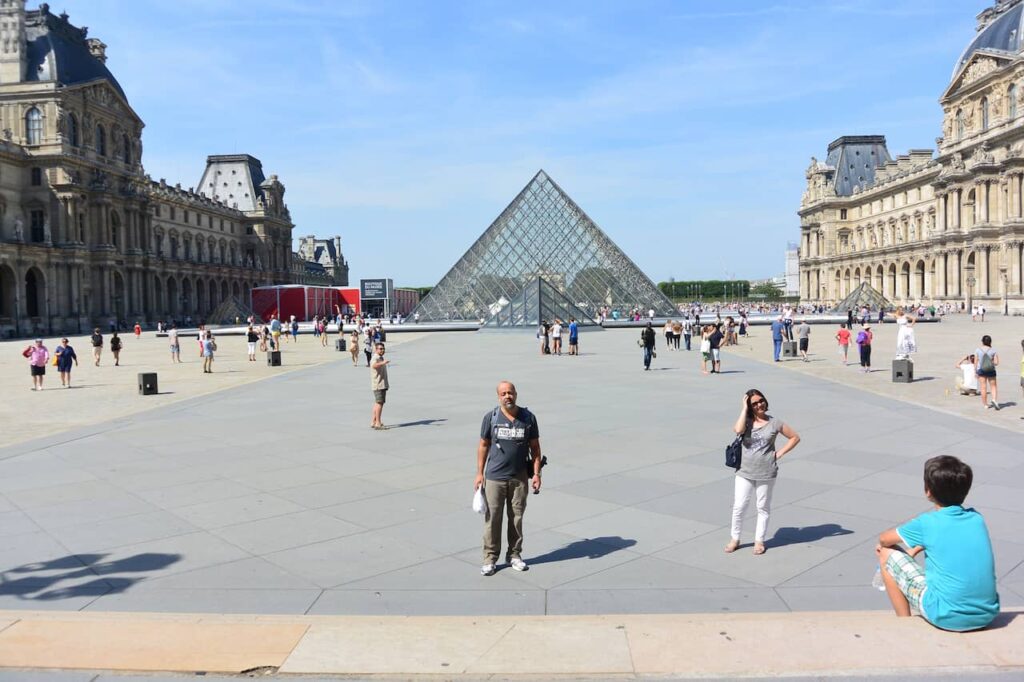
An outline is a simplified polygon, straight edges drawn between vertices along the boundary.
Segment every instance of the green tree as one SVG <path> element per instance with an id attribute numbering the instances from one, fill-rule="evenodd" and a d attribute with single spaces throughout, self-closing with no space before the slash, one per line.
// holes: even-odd
<path id="1" fill-rule="evenodd" d="M 771 283 L 767 282 L 756 285 L 751 289 L 751 293 L 759 298 L 766 298 L 771 300 L 775 300 L 783 297 L 783 291 L 778 287 Z"/>

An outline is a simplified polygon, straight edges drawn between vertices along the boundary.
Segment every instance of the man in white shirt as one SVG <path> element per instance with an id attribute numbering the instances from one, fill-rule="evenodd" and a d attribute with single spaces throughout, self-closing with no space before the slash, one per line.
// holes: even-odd
<path id="1" fill-rule="evenodd" d="M 562 333 L 562 322 L 556 318 L 551 328 L 551 335 L 553 343 L 552 354 L 561 355 L 561 349 L 562 341 L 561 337 Z"/>

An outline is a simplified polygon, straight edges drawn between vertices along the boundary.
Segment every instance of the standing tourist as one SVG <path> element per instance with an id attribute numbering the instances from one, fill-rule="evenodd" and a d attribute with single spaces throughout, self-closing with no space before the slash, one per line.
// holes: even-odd
<path id="1" fill-rule="evenodd" d="M 366 366 L 370 367 L 374 344 L 373 329 L 367 325 L 363 339 L 363 350 L 366 360 Z"/>
<path id="2" fill-rule="evenodd" d="M 134 326 L 134 336 L 135 334 L 137 341 L 141 336 L 142 330 L 141 326 L 139 322 L 136 322 Z"/>
<path id="3" fill-rule="evenodd" d="M 754 540 L 754 555 L 762 555 L 765 551 L 765 540 L 770 514 L 772 492 L 778 473 L 778 461 L 797 446 L 800 441 L 799 435 L 788 425 L 768 414 L 768 402 L 763 393 L 756 389 L 750 389 L 743 396 L 741 410 L 734 426 L 734 432 L 742 438 L 742 452 L 741 465 L 735 476 L 734 499 L 732 514 L 731 539 L 725 547 L 725 553 L 732 553 L 739 547 L 744 513 L 750 502 L 752 495 L 756 497 L 757 518 Z M 780 433 L 789 440 L 776 452 L 775 440 Z"/>
<path id="4" fill-rule="evenodd" d="M 721 322 L 711 326 L 712 331 L 708 338 L 710 345 L 710 349 L 712 360 L 712 366 L 711 373 L 721 373 L 721 346 L 725 337 L 721 329 Z"/>
<path id="5" fill-rule="evenodd" d="M 249 361 L 256 361 L 256 350 L 260 335 L 258 334 L 252 325 L 249 325 L 247 329 L 247 343 L 248 357 Z"/>
<path id="6" fill-rule="evenodd" d="M 897 336 L 896 345 L 896 359 L 902 359 L 909 358 L 917 349 L 915 336 L 913 327 L 916 321 L 914 317 L 907 315 L 902 307 L 898 307 L 896 311 Z"/>
<path id="7" fill-rule="evenodd" d="M 873 337 L 870 324 L 864 324 L 862 328 L 858 333 L 856 339 L 859 349 L 861 372 L 868 373 L 871 371 L 871 349 Z"/>
<path id="8" fill-rule="evenodd" d="M 578 338 L 579 328 L 575 318 L 570 318 L 569 329 L 569 355 L 578 355 Z"/>
<path id="9" fill-rule="evenodd" d="M 328 343 L 327 329 L 326 322 L 326 316 L 314 324 L 318 325 L 317 326 L 318 335 L 320 338 L 322 347 L 327 347 Z"/>
<path id="10" fill-rule="evenodd" d="M 682 324 L 681 320 L 675 320 L 672 325 L 672 342 L 674 350 L 679 350 L 682 333 Z"/>
<path id="11" fill-rule="evenodd" d="M 556 318 L 551 329 L 551 334 L 553 342 L 553 354 L 561 356 L 562 337 L 561 339 L 563 329 L 562 324 L 560 319 Z"/>
<path id="12" fill-rule="evenodd" d="M 524 571 L 529 568 L 522 558 L 523 531 L 522 524 L 530 484 L 535 494 L 540 491 L 542 459 L 538 424 L 535 416 L 527 408 L 518 406 L 516 388 L 510 381 L 502 381 L 497 388 L 499 406 L 483 416 L 477 453 L 477 472 L 474 484 L 474 491 L 483 486 L 487 505 L 483 536 L 483 562 L 480 573 L 486 577 L 494 574 L 501 549 L 503 517 L 507 511 L 508 519 L 506 560 L 515 571 Z"/>
<path id="13" fill-rule="evenodd" d="M 710 336 L 714 327 L 707 325 L 701 329 L 701 340 L 700 347 L 702 374 L 706 375 L 709 374 L 708 369 L 708 362 L 712 359 L 711 351 Z"/>
<path id="14" fill-rule="evenodd" d="M 773 357 L 775 362 L 780 362 L 780 355 L 785 334 L 785 326 L 781 314 L 771 324 L 771 329 L 773 345 Z"/>
<path id="15" fill-rule="evenodd" d="M 259 352 L 267 352 L 268 348 L 269 333 L 269 329 L 265 324 L 261 324 L 258 332 L 259 336 Z"/>
<path id="16" fill-rule="evenodd" d="M 215 340 L 213 339 L 212 332 L 206 330 L 203 345 L 203 369 L 204 373 L 212 373 L 212 365 L 217 347 Z"/>
<path id="17" fill-rule="evenodd" d="M 642 330 L 640 337 L 640 344 L 643 350 L 643 362 L 645 371 L 650 370 L 651 361 L 655 354 L 655 343 L 656 335 L 649 320 Z"/>
<path id="18" fill-rule="evenodd" d="M 94 366 L 100 366 L 100 360 L 103 348 L 103 337 L 100 332 L 100 328 L 96 327 L 90 338 L 93 350 Z"/>
<path id="19" fill-rule="evenodd" d="M 667 350 L 673 350 L 673 334 L 674 322 L 672 319 L 668 319 L 665 324 L 663 328 L 663 332 L 665 337 L 666 345 Z"/>
<path id="20" fill-rule="evenodd" d="M 981 347 L 975 350 L 975 355 L 977 359 L 976 373 L 979 379 L 982 403 L 988 408 L 993 408 L 998 411 L 1000 407 L 998 402 L 997 369 L 999 362 L 999 355 L 992 347 L 992 341 L 990 335 L 984 335 L 981 340 Z"/>
<path id="21" fill-rule="evenodd" d="M 122 341 L 117 332 L 113 331 L 110 340 L 110 349 L 115 361 L 115 366 L 119 366 L 119 358 L 122 347 Z"/>
<path id="22" fill-rule="evenodd" d="M 280 338 L 282 331 L 282 325 L 277 315 L 273 315 L 270 323 L 271 339 L 271 350 L 280 350 Z"/>
<path id="23" fill-rule="evenodd" d="M 78 364 L 77 356 L 73 348 L 69 344 L 68 338 L 61 338 L 61 344 L 55 351 L 57 369 L 60 375 L 62 386 L 69 388 L 71 387 L 71 372 L 72 362 L 76 367 Z"/>
<path id="24" fill-rule="evenodd" d="M 299 331 L 299 324 L 295 316 L 293 314 L 291 317 L 291 340 L 297 342 Z"/>
<path id="25" fill-rule="evenodd" d="M 835 337 L 839 346 L 839 351 L 843 359 L 844 366 L 848 364 L 848 355 L 851 333 L 846 324 L 841 324 L 840 330 L 837 332 Z"/>
<path id="26" fill-rule="evenodd" d="M 804 362 L 808 362 L 809 336 L 811 332 L 811 328 L 806 319 L 802 319 L 797 329 L 797 333 L 799 346 L 799 350 L 801 357 Z"/>
<path id="27" fill-rule="evenodd" d="M 375 354 L 371 367 L 371 388 L 373 392 L 374 400 L 371 428 L 381 431 L 385 428 L 381 421 L 382 412 L 386 399 L 386 394 L 389 388 L 389 383 L 387 366 L 390 361 L 384 359 L 385 349 L 384 343 L 379 342 L 375 343 Z"/>
<path id="28" fill-rule="evenodd" d="M 36 339 L 33 345 L 28 348 L 26 356 L 30 366 L 30 372 L 33 382 L 33 391 L 42 391 L 47 362 L 50 358 L 49 350 L 43 345 L 43 339 Z"/>
<path id="29" fill-rule="evenodd" d="M 168 335 L 169 345 L 172 362 L 181 363 L 180 354 L 180 349 L 178 331 L 176 324 L 172 322 L 167 333 Z"/>
<path id="30" fill-rule="evenodd" d="M 693 323 L 691 320 L 689 315 L 687 315 L 684 320 L 682 326 L 682 332 L 686 352 L 691 350 L 691 342 L 693 330 Z"/>

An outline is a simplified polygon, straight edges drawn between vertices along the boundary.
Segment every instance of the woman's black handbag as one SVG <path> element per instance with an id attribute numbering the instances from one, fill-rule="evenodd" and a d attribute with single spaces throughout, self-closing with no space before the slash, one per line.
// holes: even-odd
<path id="1" fill-rule="evenodd" d="M 725 448 L 725 465 L 728 467 L 738 471 L 741 466 L 742 456 L 742 435 L 737 435 L 733 442 Z"/>

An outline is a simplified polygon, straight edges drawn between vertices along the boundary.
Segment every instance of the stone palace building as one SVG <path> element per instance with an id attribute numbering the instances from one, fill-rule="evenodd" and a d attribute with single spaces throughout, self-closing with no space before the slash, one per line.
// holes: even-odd
<path id="1" fill-rule="evenodd" d="M 250 286 L 291 282 L 293 226 L 284 200 L 285 187 L 275 175 L 265 176 L 260 161 L 246 154 L 210 156 L 199 187 L 187 188 L 149 179 L 142 167 L 142 130 L 144 125 L 106 65 L 105 44 L 69 22 L 67 14 L 53 15 L 46 3 L 27 11 L 24 0 L 0 0 L 0 323 L 0 336 L 84 331 L 113 319 L 130 324 L 190 316 L 199 319 L 230 296 L 247 303 Z"/>
<path id="2" fill-rule="evenodd" d="M 834 304 L 865 281 L 894 303 L 982 303 L 991 311 L 1024 312 L 1024 110 L 1024 0 L 1000 0 L 978 15 L 977 32 L 954 67 L 949 86 L 940 99 L 943 110 L 943 127 L 937 150 L 913 150 L 892 160 L 882 136 L 845 136 L 830 143 L 825 161 L 813 159 L 806 172 L 807 186 L 800 207 L 800 295 L 802 302 Z"/>

